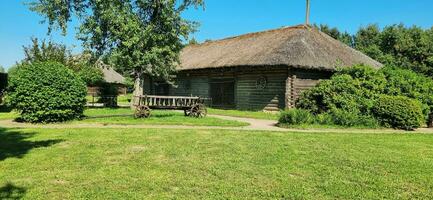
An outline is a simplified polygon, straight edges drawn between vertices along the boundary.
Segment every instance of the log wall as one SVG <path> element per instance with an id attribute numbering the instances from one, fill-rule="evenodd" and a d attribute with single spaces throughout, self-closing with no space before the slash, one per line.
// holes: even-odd
<path id="1" fill-rule="evenodd" d="M 317 84 L 319 80 L 329 78 L 332 73 L 324 71 L 296 69 L 280 66 L 282 67 L 257 67 L 252 70 L 252 67 L 219 69 L 214 69 L 187 71 L 183 71 L 178 73 L 174 86 L 169 87 L 169 95 L 176 96 L 198 96 L 207 98 L 211 97 L 210 90 L 210 81 L 217 79 L 234 79 L 235 83 L 234 100 L 235 98 L 235 108 L 242 110 L 258 110 L 277 111 L 282 109 L 295 107 L 296 100 L 304 90 L 312 87 Z M 153 94 L 152 91 L 153 80 L 149 78 L 144 80 L 144 90 L 146 94 Z M 264 88 L 258 87 L 257 82 L 262 76 L 267 80 Z"/>
<path id="2" fill-rule="evenodd" d="M 288 75 L 286 82 L 286 108 L 292 108 L 296 107 L 296 100 L 301 96 L 302 92 L 318 84 L 319 80 L 328 79 L 332 76 L 332 72 L 328 71 L 309 70 L 299 69 L 290 69 Z"/>

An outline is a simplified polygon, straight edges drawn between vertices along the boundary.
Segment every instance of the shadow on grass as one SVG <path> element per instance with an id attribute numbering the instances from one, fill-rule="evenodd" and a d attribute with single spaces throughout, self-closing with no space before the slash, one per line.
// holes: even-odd
<path id="1" fill-rule="evenodd" d="M 44 147 L 48 147 L 55 144 L 64 141 L 62 140 L 55 140 L 33 141 L 26 141 L 30 138 L 36 134 L 34 133 L 23 133 L 16 130 L 7 129 L 3 128 L 0 128 L 0 162 L 10 157 L 22 158 L 26 154 L 32 149 L 37 148 Z"/>
<path id="2" fill-rule="evenodd" d="M 16 200 L 21 199 L 24 197 L 26 190 L 25 188 L 19 187 L 16 186 L 10 183 L 7 183 L 7 184 L 1 187 L 0 188 L 0 199 L 11 200 Z"/>

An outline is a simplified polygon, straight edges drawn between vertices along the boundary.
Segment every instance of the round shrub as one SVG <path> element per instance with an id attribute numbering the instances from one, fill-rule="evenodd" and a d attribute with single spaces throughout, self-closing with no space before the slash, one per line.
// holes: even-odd
<path id="1" fill-rule="evenodd" d="M 290 110 L 283 111 L 280 116 L 279 121 L 280 124 L 296 125 L 305 124 L 310 124 L 314 123 L 315 120 L 313 115 L 310 112 L 310 111 L 302 109 L 288 109 Z"/>
<path id="2" fill-rule="evenodd" d="M 407 130 L 412 130 L 418 128 L 422 124 L 425 119 L 422 110 L 422 106 L 419 101 L 402 96 L 395 96 L 381 95 L 377 100 L 372 110 L 373 115 L 378 119 L 383 126 Z"/>
<path id="3" fill-rule="evenodd" d="M 419 74 L 411 70 L 396 68 L 398 67 L 385 67 L 380 70 L 386 76 L 387 84 L 385 90 L 385 94 L 395 96 L 405 96 L 410 98 L 419 100 L 423 106 L 423 112 L 426 117 L 429 115 L 431 110 L 433 110 L 433 81 L 432 79 L 421 74 Z"/>
<path id="4" fill-rule="evenodd" d="M 24 64 L 17 68 L 10 80 L 8 90 L 8 104 L 20 112 L 20 120 L 27 122 L 59 122 L 74 119 L 82 116 L 86 99 L 86 87 L 84 82 L 74 74 L 75 73 L 60 63 L 52 62 L 38 62 L 31 64 Z"/>

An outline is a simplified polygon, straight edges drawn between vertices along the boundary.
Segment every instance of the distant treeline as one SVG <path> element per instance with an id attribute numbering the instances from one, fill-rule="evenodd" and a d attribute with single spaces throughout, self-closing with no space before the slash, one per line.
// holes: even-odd
<path id="1" fill-rule="evenodd" d="M 330 27 L 327 25 L 313 25 L 318 29 L 336 39 L 364 53 L 374 59 L 386 65 L 390 65 L 413 70 L 431 77 L 433 77 L 433 27 L 429 29 L 423 29 L 417 26 L 408 27 L 402 24 L 399 24 L 387 26 L 382 29 L 377 25 L 373 24 L 361 28 L 353 35 L 346 32 L 342 32 L 335 28 Z"/>

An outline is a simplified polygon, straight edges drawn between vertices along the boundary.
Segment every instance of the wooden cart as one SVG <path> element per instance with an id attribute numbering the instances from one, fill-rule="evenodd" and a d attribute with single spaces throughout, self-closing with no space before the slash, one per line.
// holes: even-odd
<path id="1" fill-rule="evenodd" d="M 152 108 L 153 109 L 180 110 L 184 111 L 185 116 L 197 117 L 198 118 L 205 117 L 207 114 L 207 110 L 205 104 L 206 98 L 195 97 L 179 96 L 165 96 L 143 95 L 138 96 L 134 96 L 135 118 L 146 118 L 150 117 Z"/>

